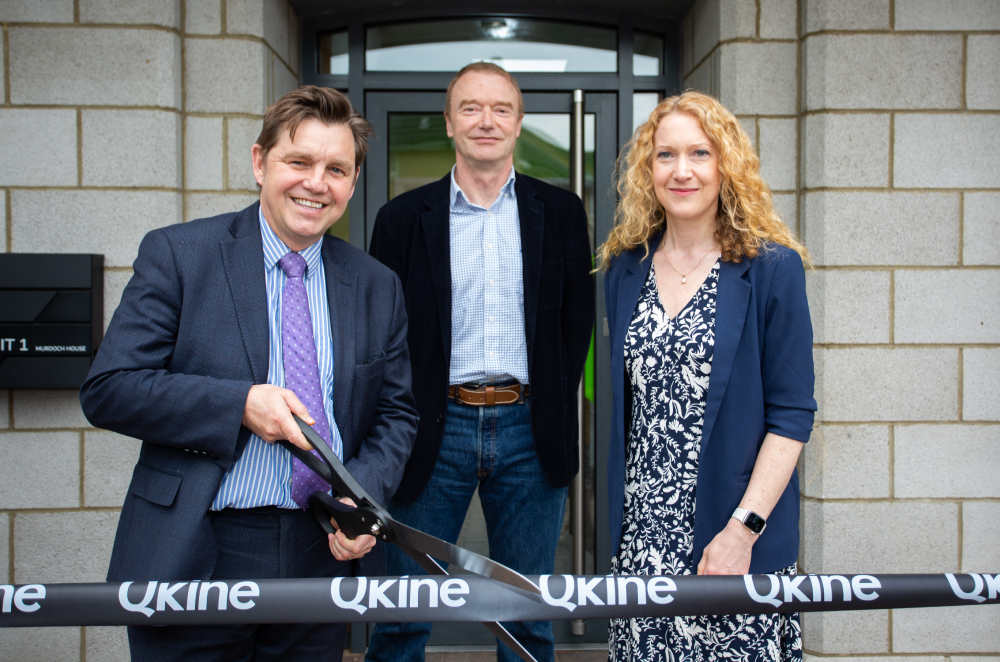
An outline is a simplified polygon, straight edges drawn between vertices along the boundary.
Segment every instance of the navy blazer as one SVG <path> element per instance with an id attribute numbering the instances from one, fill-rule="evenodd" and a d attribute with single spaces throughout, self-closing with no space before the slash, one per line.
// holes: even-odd
<path id="1" fill-rule="evenodd" d="M 541 468 L 549 484 L 557 488 L 567 486 L 578 470 L 577 390 L 589 347 L 595 312 L 592 260 L 585 210 L 578 196 L 518 172 L 515 183 L 521 237 L 524 317 L 534 444 Z M 396 197 L 379 210 L 369 252 L 399 275 L 404 291 L 409 324 L 409 344 L 413 367 L 415 395 L 420 418 L 416 444 L 395 499 L 410 504 L 425 490 L 438 457 L 447 409 L 451 347 L 450 174 L 435 182 Z"/>
<path id="2" fill-rule="evenodd" d="M 216 545 L 207 514 L 222 480 L 243 451 L 251 432 L 241 424 L 249 387 L 268 382 L 269 332 L 263 252 L 257 202 L 242 211 L 158 229 L 148 233 L 141 243 L 131 277 L 80 395 L 83 410 L 93 425 L 144 440 L 121 514 L 108 575 L 108 581 L 208 579 L 215 567 Z M 324 236 L 322 249 L 334 347 L 334 415 L 343 440 L 346 467 L 372 497 L 383 503 L 395 492 L 415 437 L 417 416 L 411 394 L 411 379 L 402 291 L 396 276 L 365 253 L 334 237 Z"/>
<path id="3" fill-rule="evenodd" d="M 744 495 L 763 439 L 768 432 L 803 442 L 809 441 L 815 411 L 812 336 L 802 261 L 797 253 L 783 246 L 769 244 L 757 257 L 736 262 L 721 262 L 716 307 L 714 352 L 700 449 L 693 545 L 693 565 L 698 565 L 705 547 L 725 526 Z M 609 519 L 613 553 L 617 553 L 623 525 L 626 447 L 631 416 L 631 390 L 624 364 L 624 339 L 652 262 L 652 253 L 642 260 L 644 248 L 640 246 L 613 259 L 605 280 L 610 341 L 613 396 L 612 424 L 608 466 Z M 752 549 L 750 573 L 772 572 L 797 562 L 799 535 L 799 492 L 797 471 L 767 519 L 767 527 Z M 650 246 L 657 247 L 662 235 L 650 238 Z"/>

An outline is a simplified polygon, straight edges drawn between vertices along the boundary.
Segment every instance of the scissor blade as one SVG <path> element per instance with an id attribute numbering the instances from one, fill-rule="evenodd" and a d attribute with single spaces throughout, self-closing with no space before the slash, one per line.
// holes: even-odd
<path id="1" fill-rule="evenodd" d="M 541 590 L 537 585 L 519 573 L 497 562 L 407 526 L 397 521 L 391 523 L 396 545 L 406 547 L 458 566 L 470 572 L 493 579 L 541 596 Z"/>
<path id="2" fill-rule="evenodd" d="M 504 643 L 525 662 L 538 662 L 499 622 L 483 622 L 483 624 L 500 640 Z"/>
<path id="3" fill-rule="evenodd" d="M 493 622 L 482 622 L 495 636 L 526 662 L 538 662 L 499 622 Z M 448 574 L 435 560 L 426 554 L 406 546 L 400 548 L 431 575 L 447 576 Z"/>

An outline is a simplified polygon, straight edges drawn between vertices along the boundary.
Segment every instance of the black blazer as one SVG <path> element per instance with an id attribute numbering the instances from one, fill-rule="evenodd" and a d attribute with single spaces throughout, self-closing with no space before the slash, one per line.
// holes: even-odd
<path id="1" fill-rule="evenodd" d="M 93 425 L 144 440 L 122 510 L 108 575 L 108 581 L 207 579 L 215 568 L 216 544 L 207 513 L 223 478 L 243 452 L 251 432 L 240 424 L 251 385 L 267 383 L 269 342 L 266 289 L 257 202 L 243 211 L 153 230 L 142 241 L 131 278 L 81 392 L 83 410 Z M 406 343 L 406 320 L 400 285 L 394 274 L 361 251 L 334 237 L 324 236 L 322 250 L 334 347 L 334 415 L 344 443 L 345 466 L 371 496 L 382 503 L 394 493 L 415 437 L 416 414 L 410 390 L 410 365 Z"/>
<path id="2" fill-rule="evenodd" d="M 578 470 L 577 389 L 587 355 L 595 313 L 592 261 L 585 209 L 576 195 L 519 173 L 515 179 L 522 249 L 525 334 L 532 405 L 532 429 L 537 456 L 549 484 L 558 488 L 567 486 Z M 409 325 L 408 341 L 413 369 L 415 398 L 420 416 L 417 439 L 395 499 L 405 504 L 413 501 L 425 490 L 438 456 L 446 413 L 451 347 L 451 289 L 449 220 L 450 174 L 439 181 L 397 196 L 378 212 L 369 253 L 392 269 L 402 282 Z"/>

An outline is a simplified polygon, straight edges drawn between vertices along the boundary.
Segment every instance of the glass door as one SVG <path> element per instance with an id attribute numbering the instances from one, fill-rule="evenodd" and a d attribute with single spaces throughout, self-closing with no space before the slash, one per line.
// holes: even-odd
<path id="1" fill-rule="evenodd" d="M 391 198 L 445 176 L 455 163 L 453 142 L 447 137 L 443 112 L 445 96 L 444 92 L 376 92 L 367 92 L 365 100 L 366 115 L 375 127 L 378 139 L 372 142 L 366 162 L 365 185 L 365 246 L 369 242 L 378 210 Z M 605 574 L 610 566 L 607 515 L 606 482 L 602 462 L 598 471 L 597 460 L 606 456 L 607 448 L 598 448 L 595 420 L 598 402 L 609 396 L 604 389 L 595 389 L 595 363 L 592 350 L 585 377 L 581 468 L 583 523 L 571 526 L 572 503 L 568 505 L 556 557 L 555 573 L 574 573 L 574 546 L 583 554 L 583 574 Z M 571 168 L 574 146 L 572 136 L 573 92 L 540 93 L 524 93 L 525 115 L 514 155 L 515 171 L 572 191 Z M 614 195 L 609 193 L 616 152 L 616 95 L 607 93 L 584 94 L 583 132 L 584 172 L 583 198 L 591 241 L 602 241 L 613 221 Z M 494 645 L 493 636 L 478 623 L 436 623 L 428 645 Z M 485 555 L 489 554 L 484 518 L 476 495 L 467 514 L 458 545 Z M 575 629 L 568 620 L 554 623 L 556 643 L 605 642 L 607 622 L 578 623 Z M 599 296 L 597 320 L 603 320 L 603 296 Z M 602 329 L 595 325 L 598 339 L 603 340 Z"/>

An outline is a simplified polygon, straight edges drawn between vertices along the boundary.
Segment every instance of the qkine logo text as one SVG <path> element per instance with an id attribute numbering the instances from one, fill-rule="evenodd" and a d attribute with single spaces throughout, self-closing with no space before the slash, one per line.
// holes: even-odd
<path id="1" fill-rule="evenodd" d="M 974 582 L 972 591 L 966 591 L 961 588 L 955 575 L 947 572 L 945 575 L 953 592 L 957 597 L 968 600 L 972 600 L 981 603 L 988 599 L 992 600 L 997 598 L 1000 593 L 1000 574 L 995 575 L 985 574 L 968 573 Z M 982 594 L 984 587 L 987 592 L 985 597 Z"/>
<path id="2" fill-rule="evenodd" d="M 2 607 L 0 607 L 0 613 L 12 613 L 12 607 L 21 612 L 29 613 L 37 611 L 41 606 L 38 602 L 46 597 L 46 589 L 44 585 L 37 584 L 23 585 L 16 589 L 11 585 L 0 585 L 0 592 L 2 592 Z"/>
<path id="3" fill-rule="evenodd" d="M 351 609 L 362 615 L 370 608 L 384 607 L 392 609 L 397 608 L 419 608 L 421 595 L 426 596 L 426 607 L 437 608 L 439 603 L 452 608 L 463 606 L 466 602 L 465 598 L 455 596 L 469 595 L 470 591 L 468 583 L 464 580 L 456 578 L 447 579 L 439 584 L 433 579 L 410 579 L 406 576 L 397 579 L 389 579 L 382 581 L 360 577 L 356 578 L 357 583 L 356 596 L 346 601 L 341 592 L 341 584 L 344 578 L 334 578 L 331 583 L 331 596 L 335 605 L 343 609 Z M 367 606 L 363 605 L 367 593 Z M 422 587 L 428 590 L 421 591 Z"/>
<path id="4" fill-rule="evenodd" d="M 200 582 L 196 580 L 191 582 L 180 582 L 174 583 L 152 581 L 148 582 L 142 598 L 136 603 L 129 598 L 129 589 L 134 582 L 126 582 L 121 585 L 118 594 L 119 602 L 126 611 L 142 613 L 149 618 L 157 611 L 162 612 L 168 608 L 173 611 L 207 611 L 210 604 L 214 604 L 217 610 L 226 610 L 229 605 L 242 611 L 255 607 L 254 597 L 259 597 L 260 591 L 258 584 L 252 581 L 241 581 L 231 587 L 225 582 Z"/>
<path id="5" fill-rule="evenodd" d="M 674 598 L 669 593 L 678 590 L 675 583 L 670 577 L 658 576 L 652 577 L 645 581 L 639 577 L 598 577 L 594 578 L 576 577 L 572 575 L 562 575 L 564 585 L 562 597 L 555 597 L 549 588 L 550 575 L 541 575 L 539 585 L 544 601 L 549 605 L 562 607 L 571 612 L 578 606 L 583 607 L 589 603 L 600 606 L 617 604 L 628 605 L 628 586 L 634 586 L 635 604 L 645 605 L 648 599 L 654 603 L 663 605 L 672 602 Z M 607 603 L 593 591 L 603 582 Z M 577 596 L 574 600 L 574 589 Z"/>
<path id="6" fill-rule="evenodd" d="M 840 575 L 817 575 L 780 576 L 764 575 L 769 583 L 769 590 L 763 595 L 757 589 L 754 582 L 754 575 L 744 575 L 743 579 L 750 598 L 759 604 L 768 604 L 779 608 L 783 603 L 802 602 L 832 602 L 839 591 L 844 602 L 851 601 L 853 596 L 863 601 L 871 601 L 879 597 L 875 590 L 881 588 L 880 580 L 870 575 L 856 575 L 850 579 Z"/>

